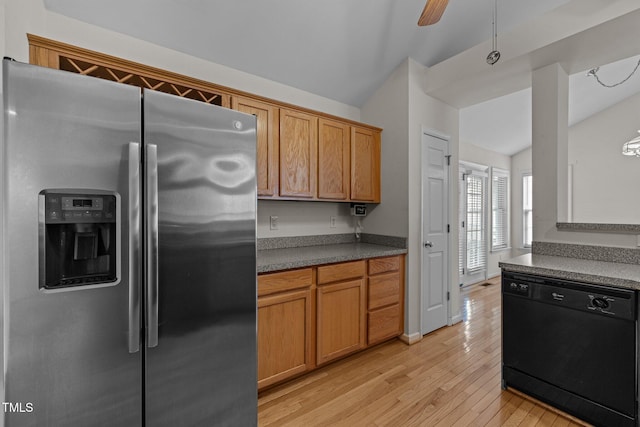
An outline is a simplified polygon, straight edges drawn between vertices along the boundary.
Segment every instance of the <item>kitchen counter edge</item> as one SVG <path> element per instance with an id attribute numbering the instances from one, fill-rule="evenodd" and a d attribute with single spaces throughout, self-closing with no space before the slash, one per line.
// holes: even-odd
<path id="1" fill-rule="evenodd" d="M 550 277 L 611 286 L 635 290 L 640 290 L 640 265 L 580 259 L 557 256 L 530 254 L 527 254 L 499 263 L 500 268 L 506 271 L 540 275 Z"/>
<path id="2" fill-rule="evenodd" d="M 367 243 L 345 243 L 341 244 L 335 244 L 290 248 L 257 250 L 257 274 L 263 273 L 336 263 L 372 258 L 398 255 L 407 253 L 407 249 Z"/>

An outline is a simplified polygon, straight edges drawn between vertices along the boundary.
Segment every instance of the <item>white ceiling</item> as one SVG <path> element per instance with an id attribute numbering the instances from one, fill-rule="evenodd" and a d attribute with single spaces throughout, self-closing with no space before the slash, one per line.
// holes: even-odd
<path id="1" fill-rule="evenodd" d="M 527 148 L 531 145 L 532 124 L 531 89 L 527 88 L 516 92 L 464 108 L 460 110 L 460 139 L 475 145 L 510 156 Z M 640 70 L 623 84 L 612 88 L 602 87 L 593 76 L 587 76 L 587 69 L 569 76 L 569 127 L 635 94 L 640 93 Z M 601 81 L 608 85 L 619 83 L 631 74 L 640 60 L 640 55 L 601 66 L 597 73 Z M 637 125 L 640 129 L 640 114 Z"/>
<path id="2" fill-rule="evenodd" d="M 410 57 L 427 66 L 431 66 L 491 38 L 494 0 L 451 0 L 440 22 L 434 26 L 418 27 L 417 22 L 426 0 L 201 0 L 44 0 L 45 6 L 52 11 L 236 69 L 269 79 L 354 106 L 361 106 L 401 62 Z M 498 31 L 506 31 L 523 22 L 567 2 L 569 0 L 500 0 L 499 4 Z"/>
<path id="3" fill-rule="evenodd" d="M 640 53 L 640 35 L 636 35 L 640 13 L 624 21 L 614 19 L 640 8 L 639 0 L 498 0 L 498 46 L 503 58 L 492 68 L 484 60 L 491 49 L 493 0 L 451 0 L 440 22 L 430 27 L 417 27 L 417 21 L 426 0 L 324 0 L 320 1 L 274 0 L 44 0 L 45 6 L 51 11 L 294 87 L 357 107 L 361 106 L 401 62 L 410 57 L 429 68 L 425 92 L 461 109 L 460 140 L 510 155 L 530 144 L 530 70 L 557 61 L 570 73 L 571 97 L 570 113 L 573 120 L 578 120 L 640 89 L 628 82 L 618 90 L 602 90 L 582 70 Z M 627 42 L 616 43 L 618 27 L 632 32 Z M 603 79 L 609 80 L 607 67 L 602 67 L 599 73 Z M 601 34 L 613 34 L 613 43 Z M 625 63 L 619 69 L 631 71 Z M 591 26 L 602 31 L 587 31 Z"/>

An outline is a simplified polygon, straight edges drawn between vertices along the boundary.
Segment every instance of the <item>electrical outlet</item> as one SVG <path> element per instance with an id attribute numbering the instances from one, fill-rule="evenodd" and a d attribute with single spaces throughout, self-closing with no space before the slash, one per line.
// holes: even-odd
<path id="1" fill-rule="evenodd" d="M 331 216 L 330 219 L 330 228 L 336 228 L 336 218 L 335 216 Z"/>
<path id="2" fill-rule="evenodd" d="M 278 230 L 279 223 L 278 222 L 278 216 L 270 216 L 270 230 Z"/>

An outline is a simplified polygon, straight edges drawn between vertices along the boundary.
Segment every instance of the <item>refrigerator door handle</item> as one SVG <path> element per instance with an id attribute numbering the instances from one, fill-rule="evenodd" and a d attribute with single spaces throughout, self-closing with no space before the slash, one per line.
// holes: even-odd
<path id="1" fill-rule="evenodd" d="M 147 326 L 148 330 L 147 345 L 150 348 L 158 346 L 158 230 L 158 177 L 157 146 L 153 144 L 146 144 L 146 155 L 147 215 L 147 312 Z"/>
<path id="2" fill-rule="evenodd" d="M 128 216 L 129 230 L 129 307 L 128 311 L 129 333 L 128 345 L 130 353 L 138 352 L 140 348 L 140 333 L 141 329 L 140 320 L 140 284 L 141 272 L 140 211 L 141 207 L 140 190 L 140 144 L 135 142 L 130 142 L 128 146 L 129 154 L 128 174 L 129 194 L 129 198 L 128 202 L 129 208 Z"/>

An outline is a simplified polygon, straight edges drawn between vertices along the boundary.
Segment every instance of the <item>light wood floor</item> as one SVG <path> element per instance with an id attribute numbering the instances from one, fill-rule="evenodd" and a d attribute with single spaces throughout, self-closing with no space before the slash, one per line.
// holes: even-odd
<path id="1" fill-rule="evenodd" d="M 475 285 L 463 292 L 463 322 L 439 330 L 424 337 L 422 341 L 411 346 L 395 340 L 377 346 L 274 388 L 262 392 L 259 396 L 259 426 L 391 426 L 395 427 L 416 426 L 577 426 L 581 424 L 500 387 L 501 337 L 501 308 L 500 287 L 496 278 L 490 286 Z"/>

